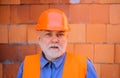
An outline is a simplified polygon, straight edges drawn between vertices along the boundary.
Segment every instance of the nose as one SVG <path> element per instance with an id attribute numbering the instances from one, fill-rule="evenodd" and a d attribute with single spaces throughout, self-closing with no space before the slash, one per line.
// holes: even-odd
<path id="1" fill-rule="evenodd" d="M 57 43 L 59 40 L 59 38 L 55 35 L 53 36 L 52 37 L 52 41 L 53 43 Z"/>

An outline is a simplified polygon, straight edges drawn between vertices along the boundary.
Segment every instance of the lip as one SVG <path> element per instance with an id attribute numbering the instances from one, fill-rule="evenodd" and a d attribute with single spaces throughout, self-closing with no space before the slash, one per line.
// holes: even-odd
<path id="1" fill-rule="evenodd" d="M 52 46 L 49 48 L 58 49 L 58 46 Z"/>
<path id="2" fill-rule="evenodd" d="M 58 46 L 52 45 L 54 46 L 49 47 L 54 50 L 58 50 L 60 48 Z"/>

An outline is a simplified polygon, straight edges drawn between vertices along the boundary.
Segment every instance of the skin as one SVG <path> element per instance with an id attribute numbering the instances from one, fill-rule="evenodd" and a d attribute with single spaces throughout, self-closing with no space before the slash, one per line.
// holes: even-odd
<path id="1" fill-rule="evenodd" d="M 48 30 L 44 30 L 42 31 L 38 31 L 38 34 L 39 44 L 47 60 L 52 61 L 57 58 L 58 58 L 65 53 L 66 48 L 67 44 L 67 41 L 68 33 L 64 31 L 54 31 Z"/>

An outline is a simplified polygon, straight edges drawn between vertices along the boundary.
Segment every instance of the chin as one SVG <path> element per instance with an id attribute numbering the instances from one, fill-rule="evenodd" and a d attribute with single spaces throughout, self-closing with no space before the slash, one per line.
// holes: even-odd
<path id="1" fill-rule="evenodd" d="M 51 56 L 56 57 L 56 58 L 61 56 L 63 53 L 59 52 L 53 52 L 52 51 Z"/>

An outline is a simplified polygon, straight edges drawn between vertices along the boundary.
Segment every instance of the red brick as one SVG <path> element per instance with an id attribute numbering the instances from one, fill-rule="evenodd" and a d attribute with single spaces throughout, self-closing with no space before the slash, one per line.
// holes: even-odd
<path id="1" fill-rule="evenodd" d="M 26 32 L 27 34 L 26 30 L 27 30 L 25 25 L 17 25 L 15 26 L 10 26 L 9 29 L 9 43 L 21 43 L 25 44 L 27 42 L 26 39 Z"/>
<path id="2" fill-rule="evenodd" d="M 69 3 L 70 0 L 59 0 L 59 3 L 65 3 Z M 66 5 L 67 4 L 65 4 L 65 5 Z"/>
<path id="3" fill-rule="evenodd" d="M 71 24 L 69 25 L 71 29 L 70 33 L 69 31 L 68 42 L 70 43 L 83 42 L 85 42 L 85 33 L 86 35 L 85 30 L 86 29 L 85 24 Z M 77 34 L 78 33 L 80 34 Z"/>
<path id="4" fill-rule="evenodd" d="M 28 25 L 27 27 L 28 31 L 27 35 L 28 33 L 28 36 L 27 40 L 28 38 L 28 43 L 33 44 L 34 43 L 38 43 L 37 34 L 36 30 L 35 27 L 36 29 L 35 25 Z"/>
<path id="5" fill-rule="evenodd" d="M 83 4 L 79 4 L 81 5 L 70 5 L 70 20 L 69 18 L 70 22 L 71 23 L 88 23 L 89 19 L 89 5 Z"/>
<path id="6" fill-rule="evenodd" d="M 120 0 L 99 0 L 99 1 L 99 3 L 120 3 Z M 97 1 L 98 1 L 98 0 L 95 0 Z"/>
<path id="7" fill-rule="evenodd" d="M 21 4 L 40 4 L 40 0 L 21 0 Z"/>
<path id="8" fill-rule="evenodd" d="M 101 23 L 106 23 L 104 24 L 109 23 L 109 5 L 102 5 L 94 4 L 89 6 L 90 10 L 90 15 L 89 19 L 90 23 L 96 23 L 94 24 Z"/>
<path id="9" fill-rule="evenodd" d="M 18 61 L 17 60 L 17 51 L 16 46 L 10 45 L 0 45 L 0 62 L 9 63 Z"/>
<path id="10" fill-rule="evenodd" d="M 14 23 L 29 23 L 30 21 L 30 17 L 29 19 L 30 15 L 29 12 L 30 14 L 29 10 L 30 12 L 29 5 L 14 5 L 12 6 L 11 7 L 11 21 L 12 25 Z"/>
<path id="11" fill-rule="evenodd" d="M 120 78 L 120 71 L 119 68 L 120 70 L 120 65 L 114 64 L 102 64 L 101 67 L 101 78 Z"/>
<path id="12" fill-rule="evenodd" d="M 120 24 L 120 5 L 110 5 L 110 24 Z M 120 3 L 120 0 L 119 1 Z"/>
<path id="13" fill-rule="evenodd" d="M 106 29 L 107 31 L 106 27 L 108 27 L 104 24 L 88 24 L 87 27 L 87 42 L 106 42 L 106 38 L 107 39 L 106 37 L 107 34 Z"/>
<path id="14" fill-rule="evenodd" d="M 40 0 L 40 3 L 53 3 L 51 4 L 55 3 L 59 3 L 59 0 Z"/>
<path id="15" fill-rule="evenodd" d="M 11 4 L 11 0 L 0 0 L 0 4 Z"/>
<path id="16" fill-rule="evenodd" d="M 40 3 L 44 4 L 47 3 L 47 4 L 50 3 L 49 0 L 40 0 Z"/>
<path id="17" fill-rule="evenodd" d="M 95 3 L 94 0 L 80 0 L 80 3 Z"/>
<path id="18" fill-rule="evenodd" d="M 72 52 L 73 54 L 74 50 L 74 44 L 72 44 L 68 43 L 67 46 L 66 52 L 67 51 L 68 52 Z"/>
<path id="19" fill-rule="evenodd" d="M 11 2 L 9 3 L 14 4 L 20 4 L 21 2 L 21 0 L 10 0 Z"/>
<path id="20" fill-rule="evenodd" d="M 3 67 L 3 77 L 6 78 L 16 78 L 17 76 L 18 71 L 19 67 L 19 64 L 4 64 Z"/>
<path id="21" fill-rule="evenodd" d="M 20 4 L 20 0 L 0 0 L 0 4 Z"/>
<path id="22" fill-rule="evenodd" d="M 23 61 L 25 56 L 34 54 L 38 53 L 36 52 L 36 48 L 35 45 L 19 45 L 18 48 L 18 61 L 21 61 L 19 62 Z"/>
<path id="23" fill-rule="evenodd" d="M 36 46 L 37 50 L 36 52 L 41 54 L 42 52 L 41 47 L 40 49 L 40 45 L 38 45 Z"/>
<path id="24" fill-rule="evenodd" d="M 120 44 L 117 44 L 115 47 L 115 61 L 116 63 L 120 63 Z"/>
<path id="25" fill-rule="evenodd" d="M 30 20 L 32 23 L 36 23 L 37 22 L 39 17 L 41 13 L 42 12 L 47 9 L 48 9 L 49 6 L 47 5 L 31 5 L 30 8 Z"/>
<path id="26" fill-rule="evenodd" d="M 108 25 L 107 28 L 107 42 L 118 43 L 120 43 L 120 34 L 119 36 L 120 30 L 120 25 L 119 24 L 117 25 Z"/>
<path id="27" fill-rule="evenodd" d="M 9 24 L 10 22 L 10 6 L 6 5 L 7 6 L 0 6 L 0 24 Z"/>
<path id="28" fill-rule="evenodd" d="M 75 44 L 74 51 L 75 49 L 75 53 L 79 53 L 86 56 L 92 60 L 93 60 L 93 45 L 91 44 Z"/>
<path id="29" fill-rule="evenodd" d="M 114 61 L 114 45 L 112 44 L 96 44 L 95 47 L 95 53 L 94 58 L 94 62 L 101 63 L 113 63 Z"/>
<path id="30" fill-rule="evenodd" d="M 0 78 L 3 78 L 3 67 L 1 62 L 0 65 Z"/>
<path id="31" fill-rule="evenodd" d="M 101 64 L 94 64 L 95 68 L 98 78 L 101 78 Z"/>
<path id="32" fill-rule="evenodd" d="M 54 5 L 54 8 L 57 8 L 59 9 L 65 13 L 67 17 L 69 17 L 69 5 L 68 4 L 64 4 L 62 5 L 62 4 Z M 68 20 L 68 21 L 70 21 Z M 69 19 L 69 18 L 68 18 Z"/>
<path id="33" fill-rule="evenodd" d="M 0 37 L 0 43 L 8 43 L 8 26 L 0 26 L 0 35 L 1 39 Z"/>
<path id="34" fill-rule="evenodd" d="M 50 3 L 49 8 L 55 8 L 55 5 L 51 4 Z"/>

